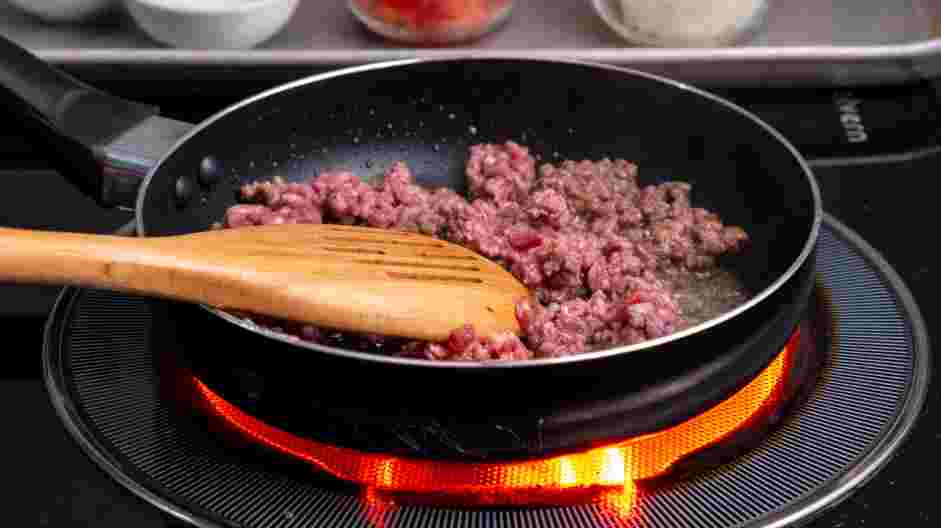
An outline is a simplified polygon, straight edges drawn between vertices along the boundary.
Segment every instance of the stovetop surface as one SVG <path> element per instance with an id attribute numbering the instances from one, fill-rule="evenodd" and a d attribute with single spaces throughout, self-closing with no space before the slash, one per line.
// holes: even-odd
<path id="1" fill-rule="evenodd" d="M 821 187 L 825 210 L 859 233 L 885 257 L 912 290 L 933 336 L 941 335 L 941 306 L 936 292 L 941 291 L 941 255 L 933 250 L 933 211 L 938 202 L 928 183 L 941 173 L 941 82 L 924 82 L 904 86 L 806 89 L 728 89 L 705 86 L 736 101 L 777 127 L 810 159 Z M 13 526 L 108 526 L 165 527 L 178 523 L 122 488 L 90 461 L 68 435 L 52 409 L 40 379 L 40 351 L 44 318 L 58 292 L 56 288 L 0 286 L 0 325 L 11 344 L 14 337 L 25 342 L 8 347 L 0 377 L 0 401 L 7 420 L 0 441 L 3 487 L 14 492 L 4 509 Z M 894 525 L 926 528 L 941 523 L 941 507 L 933 487 L 921 481 L 937 462 L 937 453 L 941 447 L 941 387 L 934 383 L 916 429 L 887 466 L 847 500 L 813 521 L 809 526 L 832 528 Z M 0 174 L 13 184 L 0 194 L 0 225 L 45 229 L 110 232 L 132 219 L 129 212 L 101 210 L 50 170 L 43 154 L 23 141 L 16 126 L 7 121 L 0 129 Z M 168 116 L 195 122 L 254 92 L 303 75 L 302 71 L 286 69 L 247 73 L 222 68 L 193 72 L 153 71 L 151 79 L 137 71 L 133 81 L 116 70 L 85 69 L 72 72 L 100 87 L 132 99 L 159 104 Z"/>

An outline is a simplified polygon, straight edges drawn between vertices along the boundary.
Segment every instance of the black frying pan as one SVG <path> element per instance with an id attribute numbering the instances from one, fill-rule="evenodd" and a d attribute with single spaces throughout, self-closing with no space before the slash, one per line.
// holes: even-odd
<path id="1" fill-rule="evenodd" d="M 159 304 L 175 324 L 159 338 L 181 350 L 204 380 L 237 400 L 247 371 L 272 394 L 256 412 L 276 414 L 287 429 L 311 429 L 302 416 L 314 412 L 389 421 L 404 420 L 440 424 L 443 416 L 460 416 L 462 423 L 493 423 L 499 416 L 538 415 L 538 441 L 519 440 L 509 455 L 579 447 L 602 436 L 650 431 L 702 411 L 741 386 L 777 354 L 796 325 L 813 281 L 813 251 L 822 214 L 818 188 L 802 157 L 778 132 L 741 108 L 706 92 L 640 72 L 593 64 L 516 58 L 409 61 L 363 66 L 302 79 L 246 99 L 194 127 L 156 117 L 156 109 L 112 98 L 60 73 L 12 44 L 0 39 L 0 82 L 6 106 L 58 156 L 62 173 L 105 204 L 135 206 L 139 236 L 159 236 L 206 230 L 235 202 L 238 185 L 277 176 L 302 181 L 329 167 L 344 166 L 364 176 L 376 174 L 396 160 L 406 160 L 420 183 L 461 188 L 468 145 L 512 139 L 527 145 L 544 160 L 622 157 L 639 163 L 642 183 L 681 179 L 694 184 L 693 204 L 715 210 L 730 224 L 742 225 L 753 238 L 750 251 L 730 263 L 755 295 L 746 305 L 713 320 L 651 342 L 567 358 L 478 364 L 401 359 L 299 343 L 209 308 L 175 303 Z M 609 401 L 616 392 L 617 408 L 632 417 L 616 426 L 599 425 L 589 434 L 584 424 L 598 422 L 597 405 L 555 420 L 564 437 L 553 444 L 553 409 L 573 400 Z M 477 452 L 499 451 L 507 442 L 483 439 Z"/>

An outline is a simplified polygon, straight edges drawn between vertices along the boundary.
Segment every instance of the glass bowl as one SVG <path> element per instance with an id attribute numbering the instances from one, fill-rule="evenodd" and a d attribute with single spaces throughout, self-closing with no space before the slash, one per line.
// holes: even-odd
<path id="1" fill-rule="evenodd" d="M 515 0 L 349 0 L 349 6 L 355 17 L 374 33 L 398 42 L 421 45 L 432 45 L 464 43 L 477 39 L 501 26 L 510 17 Z"/>
<path id="2" fill-rule="evenodd" d="M 658 47 L 725 47 L 740 43 L 751 38 L 766 21 L 769 0 L 591 0 L 594 9 L 607 26 L 625 40 L 634 44 Z"/>

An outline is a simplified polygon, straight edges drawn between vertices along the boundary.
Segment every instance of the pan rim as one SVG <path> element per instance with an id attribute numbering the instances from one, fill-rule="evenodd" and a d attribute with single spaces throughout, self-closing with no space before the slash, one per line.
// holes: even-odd
<path id="1" fill-rule="evenodd" d="M 816 247 L 823 216 L 822 199 L 817 181 L 806 159 L 782 133 L 750 111 L 718 95 L 675 79 L 631 68 L 583 60 L 536 58 L 513 54 L 481 56 L 470 53 L 464 55 L 436 58 L 416 58 L 377 62 L 338 69 L 305 77 L 270 88 L 226 107 L 194 126 L 175 143 L 149 170 L 139 190 L 135 206 L 136 236 L 147 236 L 143 213 L 143 207 L 150 183 L 164 163 L 194 136 L 230 113 L 277 94 L 333 78 L 376 70 L 392 69 L 415 64 L 477 61 L 486 62 L 520 61 L 577 66 L 616 72 L 653 81 L 670 88 L 709 100 L 735 112 L 765 131 L 790 153 L 799 166 L 810 189 L 813 203 L 813 218 L 810 231 L 799 255 L 781 275 L 743 304 L 716 317 L 668 335 L 634 344 L 555 358 L 496 361 L 475 361 L 433 360 L 387 356 L 310 343 L 289 335 L 268 330 L 220 309 L 200 304 L 200 308 L 244 329 L 301 348 L 351 359 L 405 366 L 441 369 L 518 368 L 534 368 L 601 359 L 613 356 L 643 351 L 686 338 L 722 324 L 753 308 L 777 291 L 794 276 Z"/>

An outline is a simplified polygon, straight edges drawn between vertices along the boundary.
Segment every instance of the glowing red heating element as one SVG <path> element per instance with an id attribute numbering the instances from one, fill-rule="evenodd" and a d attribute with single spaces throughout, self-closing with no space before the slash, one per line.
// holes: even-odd
<path id="1" fill-rule="evenodd" d="M 504 463 L 478 463 L 422 460 L 355 451 L 305 439 L 266 424 L 240 410 L 220 397 L 197 379 L 196 386 L 211 408 L 229 424 L 258 442 L 283 453 L 302 459 L 339 478 L 366 486 L 368 497 L 375 498 L 385 493 L 395 496 L 411 495 L 432 498 L 431 502 L 470 505 L 516 505 L 563 504 L 601 498 L 608 507 L 619 513 L 627 513 L 631 508 L 635 495 L 635 481 L 660 475 L 679 459 L 717 442 L 741 427 L 752 417 L 768 406 L 775 406 L 782 395 L 790 358 L 796 348 L 799 336 L 796 332 L 771 364 L 746 386 L 730 397 L 702 414 L 671 428 L 578 453 L 537 460 Z"/>

